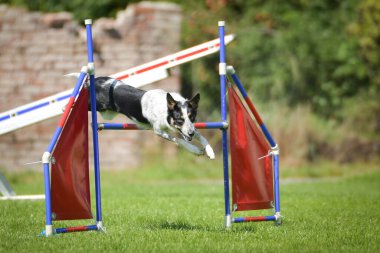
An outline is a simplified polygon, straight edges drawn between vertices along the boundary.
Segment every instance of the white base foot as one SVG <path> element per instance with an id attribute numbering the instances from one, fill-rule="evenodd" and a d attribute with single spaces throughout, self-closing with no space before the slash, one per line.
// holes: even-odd
<path id="1" fill-rule="evenodd" d="M 227 215 L 226 217 L 225 215 L 225 224 L 226 228 L 229 228 L 227 229 L 231 228 L 232 224 L 231 219 L 231 215 Z"/>
<path id="2" fill-rule="evenodd" d="M 53 225 L 46 225 L 45 236 L 48 237 L 53 235 Z"/>
<path id="3" fill-rule="evenodd" d="M 275 224 L 278 226 L 282 224 L 282 217 L 280 213 L 281 212 L 277 212 L 275 213 L 276 221 L 275 219 Z"/>

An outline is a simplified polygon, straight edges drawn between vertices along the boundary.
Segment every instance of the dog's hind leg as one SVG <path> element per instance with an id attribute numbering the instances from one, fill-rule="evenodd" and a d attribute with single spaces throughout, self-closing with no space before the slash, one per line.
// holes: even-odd
<path id="1" fill-rule="evenodd" d="M 212 148 L 209 144 L 207 140 L 196 130 L 195 129 L 194 138 L 195 138 L 199 141 L 204 148 L 207 156 L 211 159 L 215 159 L 215 154 Z"/>

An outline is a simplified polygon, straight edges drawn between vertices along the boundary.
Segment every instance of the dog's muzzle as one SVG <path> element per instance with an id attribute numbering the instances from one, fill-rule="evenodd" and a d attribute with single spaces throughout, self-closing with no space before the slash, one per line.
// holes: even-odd
<path id="1" fill-rule="evenodd" d="M 189 135 L 184 134 L 181 130 L 180 128 L 177 128 L 180 133 L 185 140 L 189 142 L 191 141 L 193 136 L 194 136 L 194 132 L 190 132 Z"/>

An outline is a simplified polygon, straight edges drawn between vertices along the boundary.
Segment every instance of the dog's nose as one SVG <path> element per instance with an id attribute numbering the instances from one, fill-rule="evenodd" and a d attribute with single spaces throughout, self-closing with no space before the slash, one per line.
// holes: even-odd
<path id="1" fill-rule="evenodd" d="M 194 132 L 190 132 L 189 135 L 191 137 L 193 137 L 195 133 Z"/>

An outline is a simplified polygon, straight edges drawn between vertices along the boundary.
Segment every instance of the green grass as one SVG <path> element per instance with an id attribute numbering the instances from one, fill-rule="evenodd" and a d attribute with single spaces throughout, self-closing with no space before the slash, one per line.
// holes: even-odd
<path id="1" fill-rule="evenodd" d="M 374 170 L 368 173 L 336 179 L 323 179 L 311 182 L 285 183 L 281 185 L 281 202 L 284 221 L 282 226 L 276 227 L 272 222 L 236 224 L 229 231 L 224 228 L 224 209 L 223 186 L 221 180 L 208 179 L 202 180 L 194 174 L 192 180 L 177 176 L 167 180 L 162 173 L 150 175 L 153 170 L 144 169 L 140 171 L 102 172 L 102 188 L 103 220 L 107 230 L 106 234 L 91 232 L 59 235 L 49 238 L 37 237 L 44 227 L 44 202 L 40 201 L 30 202 L 26 201 L 14 202 L 6 201 L 0 202 L 0 252 L 77 252 L 81 251 L 90 252 L 378 252 L 380 248 L 380 215 L 378 211 L 380 204 L 380 170 Z M 11 176 L 11 182 L 18 193 L 42 193 L 42 174 L 25 173 L 27 174 Z M 58 226 L 78 224 L 87 225 L 91 220 L 71 223 L 54 223 Z"/>

